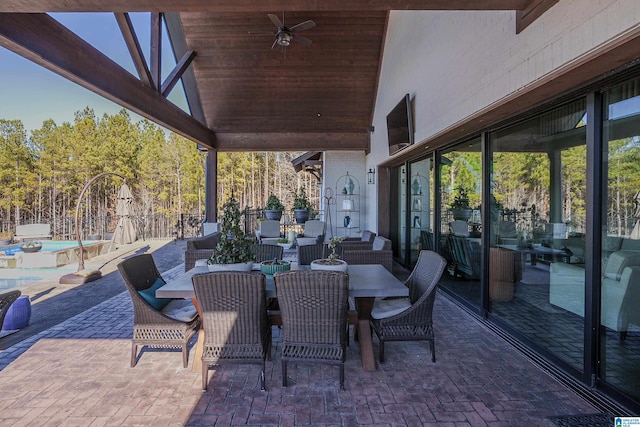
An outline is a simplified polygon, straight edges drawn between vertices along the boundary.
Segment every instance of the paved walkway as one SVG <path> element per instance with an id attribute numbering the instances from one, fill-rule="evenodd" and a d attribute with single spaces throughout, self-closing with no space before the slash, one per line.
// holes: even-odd
<path id="1" fill-rule="evenodd" d="M 536 366 L 514 349 L 442 295 L 437 296 L 434 314 L 437 363 L 431 363 L 427 343 L 388 343 L 386 351 L 387 362 L 374 372 L 364 372 L 361 368 L 357 343 L 351 342 L 347 355 L 345 391 L 339 391 L 337 368 L 329 366 L 289 365 L 289 388 L 281 386 L 280 329 L 274 328 L 273 360 L 267 362 L 267 392 L 259 391 L 259 367 L 251 365 L 226 366 L 210 371 L 209 391 L 203 393 L 200 388 L 200 374 L 183 368 L 179 351 L 145 350 L 135 368 L 129 367 L 130 343 L 133 320 L 132 306 L 128 294 L 123 291 L 57 325 L 52 326 L 5 349 L 0 356 L 0 425 L 67 425 L 71 426 L 128 425 L 163 425 L 356 426 L 552 426 L 551 415 L 593 414 L 598 411 Z M 153 252 L 160 265 L 171 259 L 176 267 L 163 273 L 167 278 L 183 271 L 178 247 L 165 246 Z M 99 281 L 124 287 L 118 273 L 113 271 Z"/>

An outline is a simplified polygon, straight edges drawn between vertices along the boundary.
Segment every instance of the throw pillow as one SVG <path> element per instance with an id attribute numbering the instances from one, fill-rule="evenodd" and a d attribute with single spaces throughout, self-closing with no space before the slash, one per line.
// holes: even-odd
<path id="1" fill-rule="evenodd" d="M 160 310 L 166 306 L 171 300 L 170 298 L 156 298 L 156 290 L 163 286 L 166 282 L 160 277 L 158 277 L 151 287 L 137 292 L 150 305 L 157 310 Z"/>

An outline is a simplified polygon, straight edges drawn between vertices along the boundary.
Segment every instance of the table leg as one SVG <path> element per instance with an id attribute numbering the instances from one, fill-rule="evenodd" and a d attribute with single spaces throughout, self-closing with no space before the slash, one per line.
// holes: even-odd
<path id="1" fill-rule="evenodd" d="M 197 373 L 201 373 L 202 369 L 202 358 L 204 343 L 204 328 L 202 322 L 202 314 L 201 309 L 198 302 L 196 298 L 192 298 L 192 301 L 197 310 L 197 311 L 200 316 L 201 322 L 200 329 L 198 333 L 197 340 L 193 357 L 192 372 Z"/>
<path id="2" fill-rule="evenodd" d="M 376 366 L 371 334 L 370 321 L 369 323 L 371 313 L 375 299 L 374 297 L 356 297 L 355 302 L 358 315 L 358 321 L 357 325 L 361 359 L 363 370 L 370 371 L 376 370 Z"/>

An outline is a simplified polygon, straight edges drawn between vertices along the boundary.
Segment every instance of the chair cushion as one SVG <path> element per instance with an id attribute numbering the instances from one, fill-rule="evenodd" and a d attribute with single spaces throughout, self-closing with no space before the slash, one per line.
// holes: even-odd
<path id="1" fill-rule="evenodd" d="M 371 317 L 375 319 L 381 319 L 390 317 L 398 314 L 406 310 L 411 307 L 411 301 L 407 298 L 395 298 L 391 299 L 376 299 L 371 313 Z"/>
<path id="2" fill-rule="evenodd" d="M 165 315 L 179 321 L 188 323 L 194 319 L 197 315 L 197 311 L 194 305 L 191 300 L 179 299 L 173 299 L 160 311 Z"/>
<path id="3" fill-rule="evenodd" d="M 156 290 L 163 286 L 166 282 L 160 277 L 158 277 L 151 287 L 140 291 L 138 291 L 139 295 L 148 303 L 157 310 L 162 310 L 172 300 L 169 298 L 156 298 Z"/>
<path id="4" fill-rule="evenodd" d="M 619 281 L 625 268 L 631 266 L 640 266 L 640 252 L 632 251 L 617 251 L 610 255 L 605 268 L 604 276 L 611 279 Z"/>

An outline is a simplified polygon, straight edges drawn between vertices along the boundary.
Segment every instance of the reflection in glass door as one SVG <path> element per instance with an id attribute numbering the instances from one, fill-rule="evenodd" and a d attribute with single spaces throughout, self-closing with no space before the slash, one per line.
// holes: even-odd
<path id="1" fill-rule="evenodd" d="M 432 195 L 431 188 L 432 176 L 431 159 L 427 158 L 414 162 L 409 165 L 410 174 L 408 204 L 409 217 L 407 218 L 408 230 L 407 240 L 409 249 L 408 258 L 408 265 L 413 267 L 417 261 L 418 256 L 420 249 L 433 249 L 433 217 L 431 209 L 432 203 Z"/>
<path id="2" fill-rule="evenodd" d="M 601 347 L 600 380 L 640 400 L 640 160 L 640 79 L 634 79 L 615 87 L 606 93 L 605 149 L 603 154 L 607 168 L 604 172 L 602 195 L 602 204 L 607 223 L 603 226 L 601 263 L 602 267 L 600 337 Z"/>
<path id="3" fill-rule="evenodd" d="M 479 308 L 481 301 L 481 241 L 482 225 L 480 215 L 480 209 L 482 190 L 482 155 L 480 137 L 462 143 L 442 152 L 440 167 L 440 204 L 441 208 L 440 229 L 440 253 L 448 262 L 447 270 L 442 277 L 440 285 Z"/>
<path id="4" fill-rule="evenodd" d="M 490 134 L 492 165 L 491 223 L 489 265 L 489 294 L 491 312 L 538 346 L 552 353 L 578 371 L 583 371 L 584 359 L 585 243 L 586 201 L 586 101 L 581 99 Z"/>

